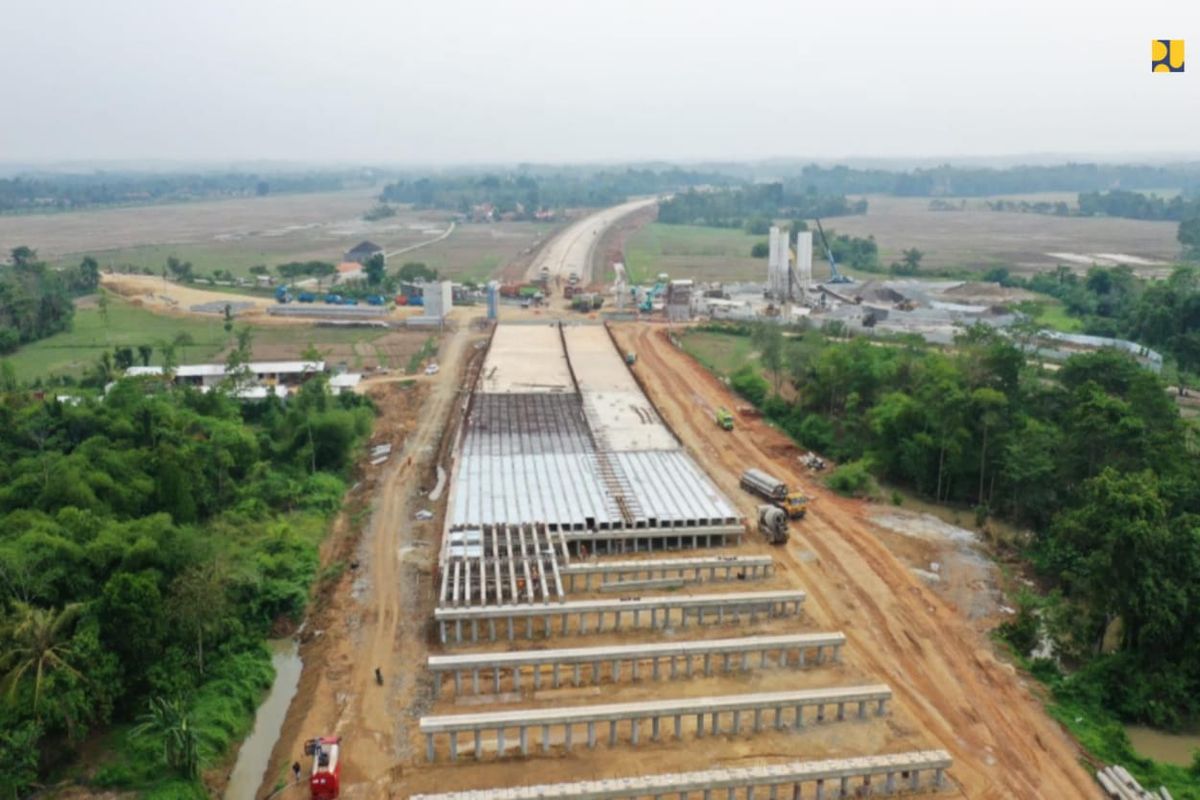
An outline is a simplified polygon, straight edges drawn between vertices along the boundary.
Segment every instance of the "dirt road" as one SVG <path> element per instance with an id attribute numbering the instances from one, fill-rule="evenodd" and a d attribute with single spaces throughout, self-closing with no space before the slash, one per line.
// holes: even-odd
<path id="1" fill-rule="evenodd" d="M 309 623 L 320 628 L 303 647 L 304 671 L 259 796 L 269 793 L 277 776 L 302 754 L 303 741 L 317 735 L 339 734 L 347 737 L 342 785 L 356 788 L 342 796 L 377 796 L 388 782 L 393 769 L 408 760 L 409 727 L 416 723 L 407 713 L 423 669 L 426 624 L 432 613 L 434 594 L 431 575 L 440 520 L 414 521 L 415 511 L 427 507 L 422 492 L 432 487 L 438 445 L 451 410 L 460 397 L 461 373 L 476 338 L 465 325 L 447 337 L 440 352 L 440 380 L 427 382 L 428 394 L 412 418 L 402 421 L 387 418 L 386 397 L 379 401 L 385 412 L 376 429 L 405 423 L 411 426 L 402 448 L 398 448 L 374 492 L 370 515 L 356 553 L 357 571 L 348 571 L 335 591 L 333 605 Z M 377 686 L 373 672 L 378 665 L 383 670 L 385 686 Z M 381 392 L 403 391 L 393 383 L 379 386 Z"/>
<path id="2" fill-rule="evenodd" d="M 861 502 L 842 499 L 817 486 L 799 469 L 797 448 L 783 435 L 759 420 L 739 419 L 733 433 L 717 430 L 703 408 L 737 405 L 729 390 L 670 342 L 661 326 L 627 324 L 613 327 L 619 345 L 639 356 L 635 370 L 659 411 L 710 475 L 749 516 L 755 503 L 737 486 L 739 472 L 751 465 L 766 469 L 815 497 L 806 520 L 795 528 L 787 548 L 775 550 L 781 568 L 798 577 L 809 596 L 806 610 L 821 626 L 844 631 L 850 639 L 846 659 L 894 689 L 897 708 L 928 737 L 950 750 L 956 760 L 951 776 L 965 798 L 1100 798 L 1099 788 L 1078 763 L 1079 751 L 1073 741 L 1047 716 L 1014 669 L 996 660 L 988 641 L 971 627 L 958 610 L 921 582 L 882 543 Z"/>

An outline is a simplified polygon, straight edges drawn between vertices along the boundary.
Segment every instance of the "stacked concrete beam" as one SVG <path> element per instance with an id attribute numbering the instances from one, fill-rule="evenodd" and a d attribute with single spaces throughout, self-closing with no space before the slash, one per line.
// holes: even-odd
<path id="1" fill-rule="evenodd" d="M 853 758 L 793 762 L 782 764 L 552 784 L 500 788 L 413 796 L 410 800 L 625 800 L 672 797 L 684 800 L 694 793 L 702 793 L 704 800 L 712 800 L 713 792 L 724 792 L 726 797 L 740 795 L 748 800 L 759 797 L 755 790 L 764 789 L 767 800 L 810 796 L 822 800 L 838 797 L 891 795 L 901 792 L 935 792 L 945 787 L 945 771 L 953 765 L 950 755 L 942 749 Z M 806 794 L 805 787 L 813 787 L 813 795 Z"/>
<path id="2" fill-rule="evenodd" d="M 647 674 L 651 679 L 689 677 L 700 671 L 708 677 L 718 670 L 725 673 L 768 667 L 772 662 L 782 668 L 791 666 L 801 668 L 839 662 L 845 634 L 834 632 L 609 646 L 599 647 L 470 654 L 429 657 L 427 664 L 434 677 L 434 696 L 440 695 L 444 676 L 451 675 L 454 694 L 461 694 L 466 681 L 474 693 L 479 694 L 487 683 L 496 694 L 502 692 L 502 678 L 516 692 L 522 691 L 524 671 L 529 670 L 533 690 L 542 689 L 544 671 L 549 670 L 550 688 L 559 688 L 564 681 L 563 670 L 570 670 L 570 681 L 577 687 L 582 685 L 585 667 L 591 683 L 600 683 L 606 667 L 610 681 L 616 683 L 627 677 L 635 682 Z M 490 680 L 480 681 L 485 674 Z"/>
<path id="3" fill-rule="evenodd" d="M 599 562 L 578 562 L 560 570 L 567 591 L 592 590 L 594 575 L 600 586 L 625 583 L 631 581 L 676 578 L 686 583 L 762 579 L 773 573 L 773 559 L 769 556 L 727 556 Z"/>
<path id="4" fill-rule="evenodd" d="M 535 638 L 535 620 L 540 620 L 541 633 L 547 637 L 557 634 L 603 632 L 606 620 L 612 620 L 612 630 L 620 630 L 624 621 L 636 628 L 647 624 L 652 629 L 666 628 L 674 624 L 685 629 L 691 621 L 698 625 L 708 624 L 740 623 L 744 617 L 753 624 L 759 617 L 772 618 L 799 614 L 806 595 L 803 591 L 766 591 L 706 595 L 639 597 L 609 600 L 592 600 L 541 604 L 476 607 L 445 607 L 434 609 L 442 644 L 481 640 L 481 626 L 486 626 L 488 640 L 496 641 L 498 622 L 505 626 L 508 641 L 517 638 L 516 628 L 523 627 L 525 639 Z"/>
<path id="5" fill-rule="evenodd" d="M 451 761 L 457 759 L 459 735 L 467 734 L 472 737 L 474 757 L 483 758 L 483 733 L 489 732 L 495 736 L 495 751 L 501 757 L 507 754 L 506 732 L 516 729 L 520 755 L 530 755 L 530 729 L 540 730 L 541 749 L 544 754 L 550 750 L 552 728 L 562 727 L 564 748 L 571 750 L 575 726 L 586 726 L 587 746 L 594 749 L 597 742 L 597 725 L 608 725 L 608 746 L 618 745 L 621 724 L 626 722 L 630 744 L 636 745 L 640 742 L 642 723 L 650 722 L 652 741 L 661 740 L 663 719 L 672 721 L 674 738 L 683 739 L 684 719 L 694 717 L 693 733 L 698 737 L 723 734 L 740 735 L 748 718 L 752 734 L 762 733 L 766 721 L 776 730 L 804 728 L 807 710 L 813 710 L 812 721 L 819 723 L 847 720 L 847 707 L 859 719 L 885 715 L 892 692 L 886 685 L 865 685 L 798 691 L 688 698 L 644 702 L 422 717 L 418 727 L 426 738 L 426 756 L 429 761 L 436 760 L 436 737 L 447 736 Z M 835 711 L 831 719 L 827 714 L 827 708 Z"/>

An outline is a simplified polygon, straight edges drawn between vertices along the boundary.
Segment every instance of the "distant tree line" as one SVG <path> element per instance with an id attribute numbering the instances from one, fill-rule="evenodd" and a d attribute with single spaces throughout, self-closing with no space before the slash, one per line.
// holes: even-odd
<path id="1" fill-rule="evenodd" d="M 667 224 L 685 224 L 732 228 L 745 228 L 749 233 L 758 235 L 765 234 L 774 219 L 828 217 L 867 213 L 867 200 L 850 201 L 844 196 L 823 195 L 815 192 L 788 193 L 783 183 L 777 182 L 707 190 L 688 189 L 660 203 L 658 221 Z"/>
<path id="2" fill-rule="evenodd" d="M 700 185 L 725 185 L 733 180 L 730 176 L 715 172 L 704 172 L 672 168 L 660 170 L 639 169 L 588 171 L 577 169 L 554 171 L 518 170 L 510 172 L 490 172 L 482 174 L 417 174 L 406 177 L 385 186 L 380 196 L 381 203 L 410 203 L 420 208 L 437 208 L 469 213 L 478 205 L 492 204 L 495 214 L 521 219 L 531 218 L 537 211 L 581 207 L 598 207 L 618 204 L 631 196 L 652 194 Z"/>
<path id="3" fill-rule="evenodd" d="M 84 174 L 32 173 L 0 180 L 0 213 L 81 209 L 101 206 L 150 204 L 194 200 L 260 196 L 275 194 L 332 191 L 363 184 L 361 175 L 349 172 L 259 173 L 184 173 L 97 172 Z"/>

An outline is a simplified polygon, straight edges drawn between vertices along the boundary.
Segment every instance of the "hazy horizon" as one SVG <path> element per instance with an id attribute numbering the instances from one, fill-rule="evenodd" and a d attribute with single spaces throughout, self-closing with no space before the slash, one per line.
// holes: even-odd
<path id="1" fill-rule="evenodd" d="M 1200 6 L 1179 2 L 1018 2 L 977 4 L 856 2 L 809 12 L 799 6 L 747 1 L 734 7 L 708 2 L 543 2 L 398 4 L 358 0 L 342 3 L 216 0 L 184 6 L 144 0 L 64 1 L 53 4 L 22 4 L 6 11 L 8 61 L 30 66 L 0 75 L 0 96 L 15 113 L 0 132 L 0 165 L 188 164 L 198 166 L 243 163 L 414 168 L 518 164 L 559 165 L 797 161 L 838 162 L 1042 162 L 1046 159 L 1167 161 L 1196 159 L 1200 66 L 1182 74 L 1154 75 L 1148 67 L 1150 38 L 1200 39 Z"/>

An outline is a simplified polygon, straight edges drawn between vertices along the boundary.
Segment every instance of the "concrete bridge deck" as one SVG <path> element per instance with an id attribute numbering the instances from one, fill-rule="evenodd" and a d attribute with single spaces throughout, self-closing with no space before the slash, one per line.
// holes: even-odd
<path id="1" fill-rule="evenodd" d="M 499 788 L 412 796 L 411 800 L 627 800 L 670 797 L 684 800 L 699 792 L 705 800 L 712 800 L 713 792 L 721 792 L 728 799 L 764 797 L 768 800 L 808 797 L 824 800 L 864 795 L 891 795 L 897 793 L 935 792 L 944 787 L 944 772 L 953 765 L 950 755 L 941 749 L 852 758 L 793 762 L 782 764 L 575 782 Z M 811 785 L 814 790 L 810 795 L 803 790 Z"/>
<path id="2" fill-rule="evenodd" d="M 675 699 L 619 704 L 609 704 L 421 717 L 418 728 L 425 735 L 428 761 L 436 760 L 435 736 L 448 735 L 451 761 L 457 759 L 459 733 L 471 733 L 475 758 L 482 758 L 482 735 L 484 731 L 495 731 L 496 753 L 502 757 L 506 754 L 505 732 L 517 728 L 521 755 L 529 755 L 529 728 L 540 727 L 542 753 L 550 752 L 552 726 L 562 726 L 566 750 L 571 750 L 573 726 L 586 724 L 588 748 L 596 747 L 596 723 L 608 723 L 608 745 L 617 745 L 619 723 L 629 722 L 630 743 L 639 744 L 641 723 L 650 720 L 652 740 L 660 740 L 662 718 L 673 718 L 675 738 L 682 739 L 684 717 L 694 716 L 696 737 L 706 735 L 706 718 L 712 735 L 727 733 L 736 735 L 741 732 L 743 714 L 753 714 L 752 732 L 762 732 L 764 711 L 773 713 L 773 725 L 778 730 L 786 729 L 785 716 L 791 717 L 791 728 L 804 727 L 804 708 L 815 708 L 815 722 L 825 722 L 825 707 L 836 707 L 836 721 L 845 721 L 847 704 L 857 704 L 857 718 L 867 719 L 869 704 L 875 704 L 875 715 L 883 715 L 893 692 L 885 685 L 864 685 L 794 691 Z M 728 727 L 722 728 L 721 715 L 729 715 Z"/>
<path id="3" fill-rule="evenodd" d="M 493 692 L 500 693 L 502 676 L 510 676 L 513 691 L 521 691 L 523 670 L 530 668 L 534 690 L 542 688 L 544 669 L 550 668 L 550 685 L 557 689 L 562 683 L 561 668 L 571 668 L 573 686 L 582 685 L 582 667 L 588 667 L 591 681 L 599 684 L 606 664 L 611 682 L 619 682 L 625 675 L 623 665 L 628 662 L 630 680 L 640 680 L 642 663 L 649 662 L 651 679 L 658 680 L 663 673 L 659 662 L 666 661 L 670 679 L 694 675 L 694 664 L 700 664 L 705 675 L 713 674 L 715 657 L 720 657 L 720 669 L 725 672 L 751 669 L 750 656 L 757 653 L 759 668 L 768 666 L 770 653 L 778 653 L 775 661 L 780 667 L 820 665 L 828 659 L 837 662 L 845 642 L 844 634 L 835 632 L 639 644 L 615 646 L 436 656 L 428 657 L 427 667 L 434 675 L 434 695 L 440 694 L 444 675 L 453 675 L 454 694 L 461 694 L 463 680 L 469 676 L 473 693 L 481 693 L 481 673 L 490 673 Z M 815 651 L 810 659 L 807 651 Z"/>
<path id="4" fill-rule="evenodd" d="M 508 640 L 515 639 L 515 621 L 524 620 L 525 638 L 534 638 L 534 620 L 541 619 L 544 636 L 555 635 L 554 618 L 559 620 L 558 633 L 565 635 L 573 630 L 581 634 L 589 633 L 588 621 L 594 618 L 596 632 L 603 631 L 606 618 L 613 621 L 613 630 L 620 630 L 624 617 L 630 615 L 633 627 L 639 627 L 645 618 L 652 629 L 669 626 L 674 618 L 682 628 L 690 622 L 723 624 L 728 616 L 739 623 L 744 614 L 753 623 L 760 614 L 769 618 L 799 613 L 806 596 L 803 591 L 763 591 L 697 595 L 636 597 L 536 604 L 435 609 L 434 616 L 439 628 L 440 641 L 444 644 L 450 643 L 452 630 L 454 643 L 464 642 L 464 626 L 469 627 L 470 641 L 479 641 L 479 623 L 487 624 L 489 640 L 496 641 L 496 621 L 506 623 Z"/>

